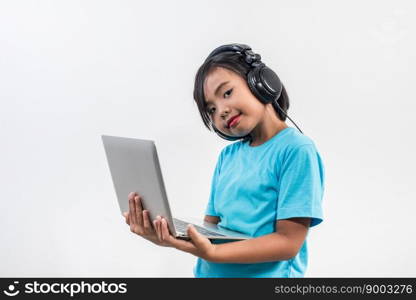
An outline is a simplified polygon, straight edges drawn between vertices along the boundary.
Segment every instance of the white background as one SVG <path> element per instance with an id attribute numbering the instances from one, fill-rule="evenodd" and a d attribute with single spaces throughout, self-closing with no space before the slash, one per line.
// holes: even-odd
<path id="1" fill-rule="evenodd" d="M 195 73 L 207 55 L 218 45 L 235 42 L 249 44 L 280 77 L 286 86 L 291 102 L 289 114 L 307 135 L 314 140 L 324 160 L 326 171 L 326 187 L 324 199 L 324 222 L 311 230 L 309 237 L 309 265 L 306 277 L 383 277 L 416 276 L 414 213 L 416 208 L 415 175 L 416 165 L 414 123 L 415 107 L 416 32 L 415 5 L 413 1 L 220 1 L 0 1 L 0 276 L 74 276 L 191 277 L 196 257 L 176 250 L 157 247 L 131 233 L 120 214 L 100 136 L 104 134 L 153 139 L 157 145 L 168 194 L 175 216 L 202 216 L 208 199 L 212 173 L 220 150 L 229 143 L 204 128 L 192 96 Z"/>

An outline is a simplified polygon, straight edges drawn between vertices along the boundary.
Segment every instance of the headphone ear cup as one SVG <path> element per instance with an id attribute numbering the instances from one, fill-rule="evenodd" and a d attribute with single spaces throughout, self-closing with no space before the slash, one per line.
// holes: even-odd
<path id="1" fill-rule="evenodd" d="M 282 85 L 280 80 L 276 73 L 272 70 L 262 63 L 258 66 L 250 71 L 247 77 L 248 84 L 250 89 L 253 93 L 262 103 L 266 104 L 271 103 L 280 97 L 282 90 Z"/>
<path id="2" fill-rule="evenodd" d="M 280 97 L 283 87 L 281 82 L 278 76 L 273 70 L 266 66 L 264 66 L 260 71 L 260 78 L 263 84 L 262 86 L 268 91 L 273 99 L 272 101 Z"/>
<path id="3" fill-rule="evenodd" d="M 216 128 L 214 124 L 212 122 L 211 124 L 213 129 L 217 134 L 218 135 L 222 138 L 229 141 L 235 141 L 240 139 L 244 137 L 235 137 L 226 135 Z"/>
<path id="4" fill-rule="evenodd" d="M 259 101 L 265 104 L 269 103 L 267 99 L 263 96 L 259 89 L 259 80 L 257 75 L 256 77 L 256 71 L 260 70 L 258 69 L 260 68 L 251 69 L 247 76 L 247 82 L 249 87 L 251 91 Z"/>

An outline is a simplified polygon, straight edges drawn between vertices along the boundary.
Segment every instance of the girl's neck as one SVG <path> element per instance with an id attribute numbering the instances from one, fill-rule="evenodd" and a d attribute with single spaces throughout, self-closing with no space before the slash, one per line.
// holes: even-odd
<path id="1" fill-rule="evenodd" d="M 251 141 L 250 146 L 257 146 L 262 144 L 267 141 L 278 133 L 289 126 L 286 123 L 278 118 L 275 111 L 267 111 L 264 118 L 261 123 L 260 121 L 258 125 L 251 133 Z"/>

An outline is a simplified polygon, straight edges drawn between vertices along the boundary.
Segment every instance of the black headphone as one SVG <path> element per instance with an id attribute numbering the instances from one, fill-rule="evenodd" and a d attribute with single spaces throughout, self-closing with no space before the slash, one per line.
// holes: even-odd
<path id="1" fill-rule="evenodd" d="M 256 97 L 260 101 L 265 104 L 272 103 L 276 105 L 280 110 L 296 127 L 301 133 L 303 133 L 299 128 L 289 117 L 283 110 L 278 103 L 277 99 L 280 97 L 283 87 L 283 86 L 279 78 L 275 72 L 264 64 L 261 60 L 261 56 L 253 52 L 249 46 L 244 44 L 226 44 L 218 47 L 211 52 L 205 61 L 223 52 L 234 52 L 239 53 L 244 56 L 244 60 L 252 67 L 247 75 L 247 82 L 251 91 Z M 249 135 L 239 137 L 235 137 L 226 135 L 216 128 L 212 121 L 211 123 L 212 127 L 215 132 L 224 139 L 231 141 L 249 137 Z"/>

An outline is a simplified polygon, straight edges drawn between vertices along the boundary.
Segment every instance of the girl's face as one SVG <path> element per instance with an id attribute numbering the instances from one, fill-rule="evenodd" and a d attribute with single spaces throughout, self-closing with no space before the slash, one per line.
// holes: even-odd
<path id="1" fill-rule="evenodd" d="M 252 133 L 262 122 L 267 111 L 274 110 L 270 103 L 266 105 L 260 102 L 251 92 L 244 78 L 232 71 L 221 67 L 215 67 L 207 76 L 204 83 L 204 93 L 207 105 L 207 111 L 216 128 L 226 135 L 239 137 Z M 239 116 L 236 122 L 232 122 L 230 128 L 229 123 L 230 119 L 238 115 Z"/>

